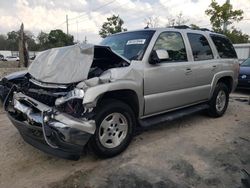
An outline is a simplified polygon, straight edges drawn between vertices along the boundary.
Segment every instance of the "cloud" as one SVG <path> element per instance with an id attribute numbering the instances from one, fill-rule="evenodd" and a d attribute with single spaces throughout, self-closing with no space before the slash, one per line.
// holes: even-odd
<path id="1" fill-rule="evenodd" d="M 66 33 L 66 25 L 65 21 L 67 13 L 69 20 L 69 32 L 74 35 L 75 39 L 83 41 L 86 35 L 89 42 L 98 43 L 101 39 L 98 34 L 98 33 L 105 19 L 113 14 L 119 15 L 125 22 L 124 26 L 129 30 L 144 28 L 146 25 L 146 18 L 151 17 L 158 17 L 158 26 L 165 27 L 170 17 L 171 18 L 175 18 L 180 13 L 182 13 L 184 18 L 189 20 L 189 24 L 193 23 L 194 24 L 205 27 L 209 27 L 209 19 L 204 12 L 208 7 L 211 1 L 191 0 L 108 0 L 27 0 L 10 0 L 1 2 L 0 13 L 0 33 L 6 33 L 12 30 L 17 30 L 20 26 L 21 22 L 24 22 L 25 29 L 29 30 L 36 35 L 42 30 L 48 32 L 53 29 L 58 28 L 64 30 Z M 231 0 L 231 2 L 236 9 L 244 9 L 244 17 L 250 19 L 250 0 L 243 0 L 239 1 L 235 0 Z M 243 30 L 243 32 L 250 34 L 250 27 L 249 20 L 245 20 L 237 24 L 234 25 Z M 221 4 L 225 2 L 225 0 L 216 0 Z"/>

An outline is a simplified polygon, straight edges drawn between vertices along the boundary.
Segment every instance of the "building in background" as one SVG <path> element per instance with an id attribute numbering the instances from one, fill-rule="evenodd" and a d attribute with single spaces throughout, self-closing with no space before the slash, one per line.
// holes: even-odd
<path id="1" fill-rule="evenodd" d="M 234 44 L 234 47 L 236 51 L 240 64 L 241 63 L 246 59 L 250 57 L 250 43 L 245 43 L 243 44 Z"/>

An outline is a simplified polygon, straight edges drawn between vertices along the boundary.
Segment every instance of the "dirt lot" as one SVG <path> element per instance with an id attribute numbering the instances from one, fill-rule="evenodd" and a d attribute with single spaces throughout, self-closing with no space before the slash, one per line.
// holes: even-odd
<path id="1" fill-rule="evenodd" d="M 230 103 L 227 113 L 221 118 L 216 119 L 210 118 L 202 113 L 157 126 L 148 130 L 141 130 L 124 153 L 114 158 L 105 160 L 96 158 L 92 153 L 88 152 L 84 153 L 79 161 L 69 161 L 50 156 L 40 151 L 25 143 L 2 111 L 0 113 L 0 187 L 39 187 L 61 188 L 72 187 L 119 187 L 126 188 L 139 187 L 154 188 L 167 187 L 171 188 L 178 187 L 194 187 L 203 188 L 210 187 L 241 188 L 241 169 L 250 169 L 250 106 L 246 103 L 250 92 L 231 94 Z"/>

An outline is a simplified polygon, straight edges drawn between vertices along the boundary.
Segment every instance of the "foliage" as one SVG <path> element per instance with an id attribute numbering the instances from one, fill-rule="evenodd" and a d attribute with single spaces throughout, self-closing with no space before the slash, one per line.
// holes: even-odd
<path id="1" fill-rule="evenodd" d="M 243 32 L 234 28 L 233 26 L 231 31 L 227 30 L 225 34 L 232 42 L 232 43 L 236 44 L 234 43 L 246 43 L 250 42 L 250 40 L 248 39 L 250 39 L 249 35 L 241 33 Z"/>
<path id="2" fill-rule="evenodd" d="M 37 42 L 34 35 L 29 31 L 25 31 L 25 39 L 28 45 L 28 49 L 31 51 L 40 51 L 55 47 L 60 47 L 64 46 L 73 45 L 74 43 L 74 39 L 72 35 L 68 35 L 61 30 L 51 30 L 50 33 L 46 33 L 42 31 L 38 34 L 37 38 Z M 7 35 L 0 35 L 0 50 L 3 50 L 18 51 L 19 45 L 19 31 L 12 31 L 7 33 Z"/>
<path id="3" fill-rule="evenodd" d="M 117 15 L 112 15 L 111 17 L 107 18 L 107 22 L 104 22 L 100 31 L 99 30 L 99 35 L 103 38 L 104 38 L 112 34 L 120 32 L 127 31 L 127 29 L 122 27 L 122 26 L 124 23 L 124 21 L 118 16 L 120 15 L 115 16 Z"/>
<path id="4" fill-rule="evenodd" d="M 227 2 L 220 6 L 215 0 L 212 0 L 212 1 L 209 7 L 205 12 L 209 17 L 210 15 L 210 21 L 212 25 L 214 31 L 218 32 L 222 32 L 223 30 L 223 28 L 222 28 L 224 24 L 227 26 L 232 24 L 234 22 L 238 22 L 242 20 L 243 18 L 243 11 L 241 10 L 233 10 L 233 9 L 232 5 Z"/>
<path id="5" fill-rule="evenodd" d="M 49 34 L 48 35 L 48 46 L 49 48 L 56 47 L 60 47 L 65 46 L 72 45 L 74 44 L 73 40 L 74 42 L 74 37 L 72 35 L 68 35 L 61 30 L 57 29 L 55 30 L 51 30 Z"/>
<path id="6" fill-rule="evenodd" d="M 247 34 L 243 34 L 241 30 L 237 30 L 236 28 L 232 27 L 228 29 L 228 25 L 229 26 L 235 22 L 240 22 L 243 18 L 243 11 L 241 10 L 233 10 L 233 8 L 231 4 L 227 1 L 227 2 L 220 6 L 215 0 L 212 0 L 212 1 L 209 7 L 205 12 L 209 17 L 210 15 L 210 22 L 212 25 L 214 31 L 220 33 L 224 34 L 229 37 L 232 42 L 235 43 L 244 43 L 249 42 L 249 37 Z"/>

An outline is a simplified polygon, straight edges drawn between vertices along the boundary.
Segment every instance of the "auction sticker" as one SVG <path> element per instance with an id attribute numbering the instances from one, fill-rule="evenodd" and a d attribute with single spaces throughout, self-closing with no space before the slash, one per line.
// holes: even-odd
<path id="1" fill-rule="evenodd" d="M 128 40 L 126 45 L 130 45 L 139 44 L 144 44 L 146 40 L 147 39 L 136 39 L 132 40 Z"/>

